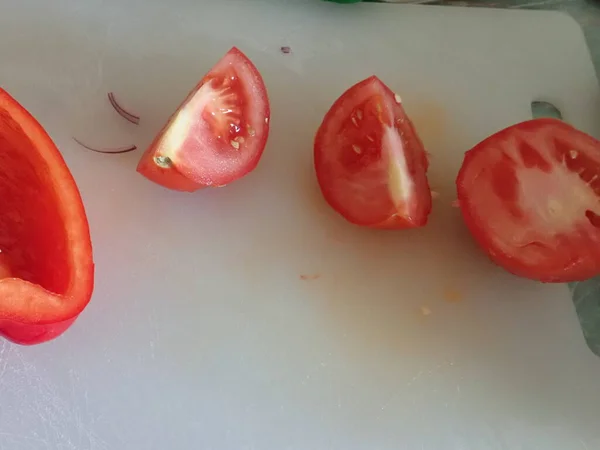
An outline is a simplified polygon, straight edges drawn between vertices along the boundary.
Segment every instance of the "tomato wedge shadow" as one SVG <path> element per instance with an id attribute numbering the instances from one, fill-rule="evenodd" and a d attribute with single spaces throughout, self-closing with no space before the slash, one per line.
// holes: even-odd
<path id="1" fill-rule="evenodd" d="M 266 87 L 258 70 L 246 55 L 234 47 L 203 77 L 177 109 L 143 155 L 136 170 L 151 181 L 173 190 L 191 192 L 207 187 L 221 187 L 243 177 L 256 168 L 266 145 L 269 133 L 270 107 Z"/>
<path id="2" fill-rule="evenodd" d="M 426 224 L 432 208 L 432 197 L 426 173 L 429 165 L 427 154 L 414 126 L 404 110 L 400 98 L 376 76 L 372 76 L 347 89 L 334 103 L 325 116 L 316 134 L 314 144 L 314 166 L 321 191 L 328 204 L 348 221 L 356 225 L 375 228 L 399 229 L 420 227 Z"/>
<path id="3" fill-rule="evenodd" d="M 4 90 L 0 89 L 0 194 L 3 200 L 0 211 L 0 335 L 16 343 L 28 345 L 49 341 L 65 332 L 89 303 L 92 294 L 94 281 L 94 267 L 88 222 L 78 187 L 55 144 L 35 118 Z"/>
<path id="4" fill-rule="evenodd" d="M 475 240 L 492 261 L 517 276 L 544 282 L 567 282 L 583 280 L 600 274 L 600 141 L 560 120 L 551 118 L 540 118 L 519 123 L 504 129 L 485 139 L 466 153 L 456 181 L 459 206 L 466 225 Z"/>

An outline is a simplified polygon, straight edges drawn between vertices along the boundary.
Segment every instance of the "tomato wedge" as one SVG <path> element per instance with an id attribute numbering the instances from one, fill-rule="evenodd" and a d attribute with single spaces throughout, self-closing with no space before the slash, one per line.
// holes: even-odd
<path id="1" fill-rule="evenodd" d="M 394 94 L 377 76 L 372 76 L 351 87 L 340 96 L 327 113 L 316 135 L 314 145 L 314 164 L 319 185 L 327 203 L 348 221 L 360 226 L 397 229 L 419 227 L 425 225 L 432 207 L 432 198 L 426 174 L 428 167 L 428 157 L 412 123 L 404 111 L 399 96 Z"/>
<path id="2" fill-rule="evenodd" d="M 19 344 L 36 344 L 53 339 L 68 329 L 89 302 L 93 291 L 94 271 L 90 234 L 85 211 L 77 186 L 59 151 L 41 125 L 9 94 L 0 89 L 0 194 L 2 201 L 0 208 L 0 335 Z"/>
<path id="3" fill-rule="evenodd" d="M 259 72 L 250 60 L 238 49 L 234 47 L 205 75 L 174 113 L 146 151 L 138 164 L 137 171 L 150 180 L 170 189 L 191 192 L 205 187 L 226 185 L 250 172 L 257 166 L 267 142 L 269 131 L 270 107 L 265 85 Z"/>
<path id="4" fill-rule="evenodd" d="M 544 118 L 526 121 L 507 128 L 489 137 L 467 152 L 456 181 L 460 208 L 467 226 L 478 243 L 494 262 L 515 275 L 545 282 L 567 282 L 587 279 L 600 273 L 600 141 L 557 119 Z"/>

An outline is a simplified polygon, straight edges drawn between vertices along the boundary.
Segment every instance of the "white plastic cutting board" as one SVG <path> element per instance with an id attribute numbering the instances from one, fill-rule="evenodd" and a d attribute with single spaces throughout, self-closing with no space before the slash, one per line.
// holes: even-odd
<path id="1" fill-rule="evenodd" d="M 531 100 L 553 101 L 569 122 L 597 136 L 600 131 L 600 91 L 581 31 L 573 20 L 558 13 L 366 4 L 341 6 L 318 1 L 154 0 L 0 0 L 0 82 L 42 122 L 63 152 L 82 190 L 91 225 L 97 268 L 97 286 L 91 304 L 65 336 L 44 345 L 24 348 L 0 341 L 0 450 L 161 450 L 165 449 L 238 450 L 582 450 L 600 448 L 600 360 L 587 349 L 566 287 L 520 280 L 492 265 L 474 245 L 452 203 L 454 180 L 465 150 L 497 129 L 531 117 Z M 369 231 L 351 226 L 329 209 L 321 198 L 312 168 L 312 138 L 325 111 L 343 90 L 374 72 L 399 93 L 433 157 L 429 180 L 440 194 L 427 228 L 400 232 Z M 260 165 L 252 175 L 225 188 L 191 194 L 171 193 L 145 180 L 134 171 L 141 152 L 188 91 L 233 44 L 249 55 L 264 74 L 272 103 L 272 135 Z M 140 145 L 139 153 L 108 157 L 83 150 L 71 140 L 72 135 L 95 146 Z M 139 128 L 126 122 L 113 111 L 105 98 L 113 90 L 122 104 L 143 116 Z M 281 54 L 280 46 L 291 46 L 291 54 Z"/>

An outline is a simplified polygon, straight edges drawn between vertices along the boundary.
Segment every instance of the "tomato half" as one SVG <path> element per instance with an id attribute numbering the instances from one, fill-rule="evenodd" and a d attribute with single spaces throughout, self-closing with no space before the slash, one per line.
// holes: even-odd
<path id="1" fill-rule="evenodd" d="M 467 152 L 456 181 L 459 204 L 467 226 L 476 240 L 494 262 L 516 275 L 545 282 L 566 282 L 586 279 L 600 273 L 600 142 L 592 137 L 557 119 L 544 118 L 523 122 L 507 128 L 489 137 Z"/>
<path id="2" fill-rule="evenodd" d="M 41 125 L 9 94 L 0 89 L 0 195 L 2 199 L 0 206 L 0 335 L 20 344 L 35 344 L 50 340 L 62 334 L 76 319 L 90 301 L 94 282 L 94 267 L 90 234 L 85 210 L 76 184 L 59 151 Z"/>
<path id="3" fill-rule="evenodd" d="M 170 189 L 185 191 L 191 191 L 210 186 L 223 186 L 249 173 L 257 166 L 267 141 L 269 132 L 270 108 L 266 89 L 262 78 L 256 67 L 241 51 L 234 47 L 205 75 L 174 113 L 141 158 L 136 170 L 150 180 Z"/>
<path id="4" fill-rule="evenodd" d="M 378 228 L 411 228 L 425 225 L 432 207 L 432 198 L 426 174 L 428 167 L 427 155 L 414 127 L 403 108 L 399 96 L 394 94 L 381 80 L 373 76 L 354 85 L 340 96 L 327 113 L 315 137 L 314 150 L 314 161 L 317 178 L 324 197 L 330 206 L 350 222 L 357 225 Z"/>

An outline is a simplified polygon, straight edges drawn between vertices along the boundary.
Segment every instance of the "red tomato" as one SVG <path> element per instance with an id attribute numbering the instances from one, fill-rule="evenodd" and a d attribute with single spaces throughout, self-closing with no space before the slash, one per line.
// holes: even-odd
<path id="1" fill-rule="evenodd" d="M 315 137 L 314 150 L 314 161 L 317 178 L 322 192 L 329 205 L 351 223 L 362 226 L 381 228 L 411 228 L 425 225 L 432 207 L 432 198 L 426 175 L 428 164 L 427 155 L 412 123 L 405 113 L 400 100 L 385 84 L 373 75 L 344 92 L 327 113 Z"/>
<path id="2" fill-rule="evenodd" d="M 507 128 L 489 137 L 467 152 L 456 181 L 460 208 L 467 226 L 480 246 L 485 250 L 494 262 L 516 275 L 545 282 L 566 282 L 586 279 L 600 273 L 600 142 L 560 120 L 545 118 L 527 121 Z"/>
<path id="3" fill-rule="evenodd" d="M 0 196 L 3 200 L 0 209 L 0 335 L 20 344 L 34 344 L 50 340 L 62 334 L 76 319 L 90 301 L 94 282 L 94 268 L 90 235 L 87 219 L 78 188 L 59 151 L 41 125 L 7 93 L 0 88 Z"/>
<path id="4" fill-rule="evenodd" d="M 178 108 L 141 158 L 136 170 L 147 178 L 170 189 L 190 192 L 207 186 L 223 186 L 247 174 L 257 166 L 266 144 L 269 132 L 270 108 L 266 90 L 262 77 L 255 66 L 241 51 L 234 47 L 206 74 Z"/>

